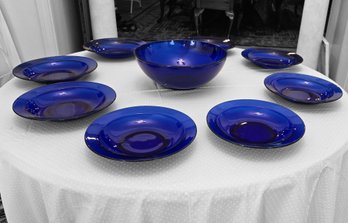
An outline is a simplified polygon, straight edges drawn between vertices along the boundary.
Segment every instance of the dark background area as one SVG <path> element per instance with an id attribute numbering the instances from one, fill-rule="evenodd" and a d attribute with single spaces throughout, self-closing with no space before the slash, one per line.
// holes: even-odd
<path id="1" fill-rule="evenodd" d="M 235 0 L 234 9 L 235 16 L 230 36 L 235 45 L 243 47 L 254 46 L 296 49 L 302 15 L 304 0 Z M 161 14 L 160 4 L 160 0 L 141 0 L 142 8 L 135 0 L 133 3 L 133 14 L 130 13 L 131 0 L 115 0 L 115 7 L 117 20 L 118 32 L 119 37 L 147 40 L 180 39 L 197 35 L 195 27 L 193 10 L 195 7 L 195 0 L 177 0 L 173 6 L 173 11 L 169 17 L 168 13 L 171 5 L 169 0 L 165 1 L 164 16 L 160 22 L 158 22 Z M 229 24 L 229 20 L 223 11 L 206 9 L 201 15 L 200 35 L 226 37 Z M 93 39 L 90 22 L 88 0 L 75 0 L 78 5 L 81 21 L 81 27 L 83 35 L 83 43 Z"/>
<path id="2" fill-rule="evenodd" d="M 243 46 L 256 46 L 267 47 L 290 48 L 296 48 L 301 20 L 304 0 L 283 0 L 281 7 L 274 4 L 281 1 L 277 0 L 241 0 L 244 5 L 235 5 L 235 17 L 230 37 L 236 45 Z M 178 1 L 173 12 L 169 17 L 165 16 L 161 22 L 157 22 L 160 17 L 160 5 L 158 0 L 152 0 L 142 1 L 142 8 L 140 8 L 137 2 L 134 2 L 133 9 L 133 14 L 130 14 L 130 0 L 122 0 L 115 3 L 117 7 L 118 27 L 119 36 L 124 37 L 148 40 L 177 39 L 197 35 L 195 28 L 192 4 L 187 4 L 187 1 Z M 224 11 L 206 9 L 202 14 L 201 35 L 226 37 L 229 23 Z M 165 8 L 165 15 L 168 14 L 169 8 L 168 3 Z"/>

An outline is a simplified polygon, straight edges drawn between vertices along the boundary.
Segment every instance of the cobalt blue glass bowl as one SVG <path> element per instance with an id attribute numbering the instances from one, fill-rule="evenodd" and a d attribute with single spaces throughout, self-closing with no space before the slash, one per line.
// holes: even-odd
<path id="1" fill-rule="evenodd" d="M 308 75 L 295 73 L 275 73 L 265 78 L 264 83 L 267 89 L 276 94 L 290 101 L 300 103 L 311 104 L 315 104 L 331 102 L 337 100 L 342 97 L 343 92 L 338 86 L 330 82 L 323 79 Z"/>
<path id="2" fill-rule="evenodd" d="M 138 47 L 135 51 L 135 55 L 142 70 L 153 80 L 166 88 L 175 89 L 191 89 L 199 87 L 205 84 L 214 78 L 222 68 L 226 59 L 226 51 L 220 47 L 216 45 L 204 42 L 192 40 L 169 40 L 167 41 L 160 41 L 148 43 Z"/>
<path id="3" fill-rule="evenodd" d="M 18 97 L 13 104 L 13 111 L 18 115 L 25 118 L 37 120 L 41 120 L 60 121 L 76 119 L 92 114 L 105 108 L 111 104 L 116 99 L 116 92 L 111 88 L 102 84 L 91 82 L 65 82 L 61 83 L 57 83 L 36 88 Z"/>
<path id="4" fill-rule="evenodd" d="M 84 45 L 83 48 L 87 50 L 95 53 L 103 57 L 110 58 L 123 58 L 132 57 L 134 54 L 134 49 L 146 43 L 143 41 L 131 39 L 119 38 L 102 38 L 104 39 L 100 39 L 92 40 Z"/>
<path id="5" fill-rule="evenodd" d="M 189 37 L 189 39 L 199 41 L 205 42 L 217 45 L 226 50 L 228 50 L 234 47 L 235 46 L 232 42 L 232 40 L 227 38 L 227 39 L 222 37 L 208 36 L 191 36 L 193 37 Z"/>
<path id="6" fill-rule="evenodd" d="M 21 79 L 38 82 L 51 83 L 55 82 L 68 81 L 75 80 L 91 72 L 97 68 L 97 62 L 90 58 L 78 56 L 55 56 L 51 57 L 47 57 L 33 60 L 20 64 L 13 69 L 13 75 Z"/>
<path id="7" fill-rule="evenodd" d="M 85 135 L 85 141 L 87 145 L 94 153 L 107 158 L 125 161 L 144 161 L 162 158 L 171 155 L 180 151 L 187 147 L 194 139 L 196 135 L 196 126 L 192 119 L 183 113 L 169 108 L 154 106 L 136 106 L 122 109 L 109 113 L 95 120 L 87 129 Z"/>
<path id="8" fill-rule="evenodd" d="M 285 107 L 269 102 L 257 100 L 232 100 L 217 105 L 210 110 L 207 115 L 207 122 L 210 129 L 219 137 L 225 140 L 242 146 L 256 148 L 274 148 L 286 146 L 297 142 L 304 134 L 305 130 L 305 126 L 303 121 L 297 114 Z"/>
<path id="9" fill-rule="evenodd" d="M 299 64 L 303 62 L 303 58 L 297 54 L 296 53 L 287 51 L 271 49 L 259 48 L 249 48 L 247 49 L 246 49 L 241 53 L 243 57 L 254 63 L 254 64 L 266 69 L 281 69 L 285 68 Z"/>

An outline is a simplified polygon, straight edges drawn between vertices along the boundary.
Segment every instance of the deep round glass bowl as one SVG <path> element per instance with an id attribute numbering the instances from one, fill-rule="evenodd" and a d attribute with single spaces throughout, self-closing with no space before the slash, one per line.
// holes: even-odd
<path id="1" fill-rule="evenodd" d="M 134 54 L 134 49 L 145 43 L 144 41 L 132 39 L 120 38 L 105 38 L 101 39 L 92 40 L 89 42 L 84 44 L 83 48 L 87 50 L 95 53 L 103 57 L 110 58 L 123 58 L 132 57 Z"/>
<path id="2" fill-rule="evenodd" d="M 97 68 L 97 62 L 90 58 L 78 56 L 53 56 L 49 57 L 41 58 L 25 62 L 15 67 L 12 71 L 13 75 L 21 79 L 38 82 L 50 83 L 75 80 L 91 72 Z"/>
<path id="3" fill-rule="evenodd" d="M 85 142 L 90 149 L 97 154 L 107 158 L 125 161 L 144 161 L 162 158 L 171 155 L 180 151 L 187 147 L 195 138 L 197 129 L 195 124 L 192 119 L 185 114 L 176 110 L 168 108 L 156 106 L 137 106 L 117 110 L 101 117 L 94 121 L 87 129 L 85 135 Z"/>
<path id="4" fill-rule="evenodd" d="M 219 137 L 232 143 L 247 147 L 258 148 L 274 148 L 286 146 L 294 143 L 301 139 L 305 132 L 305 126 L 303 121 L 297 114 L 285 107 L 274 103 L 258 100 L 232 100 L 217 105 L 210 110 L 207 115 L 207 122 L 210 129 Z"/>
<path id="5" fill-rule="evenodd" d="M 116 99 L 116 92 L 111 88 L 103 84 L 92 82 L 63 82 L 39 87 L 31 90 L 17 98 L 13 104 L 13 111 L 18 115 L 25 118 L 46 121 L 62 121 L 76 119 L 92 114 L 105 108 L 111 104 Z"/>
<path id="6" fill-rule="evenodd" d="M 166 88 L 183 90 L 196 88 L 205 84 L 214 78 L 222 68 L 225 62 L 227 53 L 224 49 L 216 45 L 204 42 L 192 40 L 170 40 L 166 41 L 160 41 L 148 43 L 139 47 L 134 51 L 139 65 L 146 75 L 159 84 Z"/>
<path id="7" fill-rule="evenodd" d="M 343 94 L 342 90 L 335 84 L 320 78 L 308 75 L 296 73 L 275 73 L 265 78 L 264 83 L 267 89 L 289 101 L 306 104 L 316 104 L 332 102 L 337 100 L 341 98 Z"/>
<path id="8" fill-rule="evenodd" d="M 293 52 L 286 51 L 282 50 L 278 50 L 267 48 L 248 48 L 241 52 L 242 56 L 256 65 L 265 69 L 280 69 L 287 68 L 292 66 L 297 65 L 303 62 L 303 58 L 299 55 Z"/>

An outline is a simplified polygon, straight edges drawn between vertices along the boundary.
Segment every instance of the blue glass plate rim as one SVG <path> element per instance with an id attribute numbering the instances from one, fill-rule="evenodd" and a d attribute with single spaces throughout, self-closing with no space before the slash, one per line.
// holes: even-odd
<path id="1" fill-rule="evenodd" d="M 302 119 L 296 113 L 289 109 L 285 107 L 271 102 L 253 99 L 238 99 L 236 100 L 226 101 L 216 105 L 212 108 L 211 108 L 206 117 L 206 121 L 208 126 L 213 133 L 218 137 L 224 140 L 229 142 L 243 147 L 247 147 L 257 149 L 274 149 L 282 147 L 288 146 L 295 143 L 301 139 L 305 133 L 305 125 Z M 216 121 L 220 114 L 225 111 L 231 108 L 237 107 L 242 106 L 259 108 L 268 109 L 274 111 L 279 114 L 284 115 L 293 126 L 293 129 L 296 129 L 295 136 L 293 133 L 290 138 L 291 140 L 284 143 L 274 142 L 262 144 L 248 144 L 240 142 L 236 142 L 217 125 Z M 228 107 L 225 110 L 224 107 Z"/>
<path id="2" fill-rule="evenodd" d="M 130 50 L 125 49 L 125 50 L 119 52 L 115 52 L 109 55 L 115 54 L 116 55 L 127 55 L 132 54 L 135 48 L 147 43 L 147 42 L 140 40 L 128 38 L 120 38 L 114 37 L 116 38 L 105 38 L 95 39 L 83 44 L 83 49 L 84 49 L 97 54 L 101 54 L 104 52 L 99 52 L 94 49 L 93 48 L 94 44 L 99 41 L 121 42 L 120 43 L 121 46 L 122 42 L 125 43 L 133 44 L 135 45 L 134 49 Z"/>
<path id="3" fill-rule="evenodd" d="M 205 42 L 197 41 L 198 42 L 216 47 L 221 48 L 224 54 L 220 60 L 215 61 L 208 63 L 201 64 L 192 66 L 184 66 L 170 65 L 166 65 L 158 63 L 146 61 L 142 59 L 137 56 L 138 53 L 137 52 L 151 45 L 151 44 L 162 43 L 173 41 L 178 42 L 189 42 L 194 40 L 186 39 L 173 39 L 171 40 L 164 40 L 149 42 L 140 46 L 139 47 L 135 49 L 135 56 L 137 59 L 139 61 L 146 64 L 150 65 L 154 65 L 160 67 L 173 68 L 188 69 L 192 69 L 204 67 L 210 65 L 218 64 L 226 60 L 227 55 L 227 51 L 225 50 L 221 47 L 215 44 Z"/>
<path id="4" fill-rule="evenodd" d="M 54 56 L 39 58 L 24 62 L 18 65 L 12 69 L 12 74 L 16 77 L 23 80 L 31 81 L 41 83 L 45 83 L 71 81 L 79 79 L 79 78 L 92 72 L 98 67 L 98 63 L 93 59 L 88 57 L 81 56 L 67 55 L 63 55 L 59 56 Z M 62 79 L 58 80 L 52 80 L 54 81 L 46 80 L 34 79 L 32 80 L 28 77 L 24 75 L 21 75 L 21 71 L 25 69 L 26 69 L 27 65 L 31 63 L 35 63 L 40 62 L 39 64 L 46 63 L 44 60 L 47 60 L 47 62 L 64 61 L 74 61 L 83 62 L 88 66 L 88 70 L 75 77 Z M 91 63 L 92 65 L 88 64 Z"/>
<path id="5" fill-rule="evenodd" d="M 271 92 L 289 101 L 297 103 L 306 104 L 316 104 L 327 103 L 335 101 L 339 99 L 343 96 L 343 92 L 340 87 L 339 87 L 335 84 L 331 82 L 321 78 L 309 75 L 300 73 L 282 72 L 277 72 L 279 73 L 274 73 L 268 76 L 264 79 L 264 84 L 267 89 Z M 333 93 L 333 96 L 324 100 L 312 101 L 305 101 L 296 99 L 285 95 L 280 92 L 273 86 L 273 82 L 279 79 L 294 78 L 298 79 L 302 79 L 306 81 L 313 82 L 317 83 L 321 85 L 326 86 L 331 89 L 332 89 Z"/>
<path id="6" fill-rule="evenodd" d="M 209 36 L 191 36 L 187 38 L 185 38 L 185 39 L 198 41 L 211 43 L 212 44 L 219 46 L 225 50 L 229 50 L 235 47 L 235 45 L 236 44 L 232 43 L 232 40 L 228 38 L 219 37 Z M 228 42 L 225 42 L 226 41 Z"/>
<path id="7" fill-rule="evenodd" d="M 85 117 L 107 108 L 110 105 L 116 100 L 117 95 L 115 91 L 110 87 L 106 85 L 100 83 L 94 82 L 59 82 L 61 83 L 56 83 L 35 88 L 21 95 L 13 102 L 12 109 L 14 113 L 21 117 L 32 120 L 45 121 L 68 121 L 77 119 Z M 66 88 L 73 88 L 76 87 L 85 87 L 93 89 L 97 89 L 101 91 L 106 98 L 102 104 L 98 108 L 93 110 L 74 117 L 61 119 L 40 117 L 34 117 L 22 115 L 27 113 L 26 108 L 27 102 L 31 100 L 31 98 L 38 96 L 43 93 L 52 91 L 58 91 L 63 90 Z"/>
<path id="8" fill-rule="evenodd" d="M 88 148 L 94 153 L 105 158 L 113 160 L 128 162 L 139 162 L 150 161 L 167 157 L 175 154 L 183 150 L 189 146 L 194 140 L 197 134 L 197 127 L 194 121 L 186 114 L 174 109 L 166 107 L 145 105 L 143 106 L 136 106 L 123 108 L 106 114 L 102 116 L 97 119 L 87 127 L 84 137 L 85 142 Z M 180 142 L 173 147 L 164 150 L 158 153 L 148 156 L 133 156 L 129 154 L 125 154 L 121 152 L 114 153 L 109 151 L 101 145 L 100 141 L 99 136 L 105 126 L 118 118 L 124 117 L 128 115 L 135 115 L 138 114 L 158 114 L 166 116 L 169 114 L 179 116 L 182 120 L 176 119 L 183 124 L 185 131 L 185 139 Z M 153 113 L 154 108 L 158 112 Z M 145 113 L 149 110 L 150 113 Z"/>
<path id="9" fill-rule="evenodd" d="M 286 55 L 295 59 L 295 63 L 290 64 L 289 67 L 292 66 L 300 64 L 303 62 L 303 58 L 301 56 L 294 52 L 283 50 L 274 49 L 270 48 L 258 48 L 250 47 L 252 48 L 248 48 L 242 51 L 241 54 L 244 58 L 258 65 L 263 65 L 262 63 L 258 62 L 255 61 L 250 58 L 249 57 L 249 53 L 253 51 L 267 51 L 279 53 L 282 53 Z M 267 68 L 270 69 L 280 69 L 278 68 Z"/>

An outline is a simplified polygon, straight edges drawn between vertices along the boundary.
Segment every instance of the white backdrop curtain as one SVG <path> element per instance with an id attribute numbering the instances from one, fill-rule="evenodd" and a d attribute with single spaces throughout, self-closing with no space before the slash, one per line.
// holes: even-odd
<path id="1" fill-rule="evenodd" d="M 330 51 L 330 76 L 346 90 L 348 90 L 348 35 L 348 0 L 333 0 L 330 13 L 326 35 L 327 40 L 329 41 L 331 46 Z"/>
<path id="2" fill-rule="evenodd" d="M 297 49 L 297 53 L 301 55 L 304 59 L 303 64 L 317 70 L 319 60 L 320 50 L 322 43 L 325 26 L 327 16 L 328 8 L 330 0 L 305 0 L 300 30 Z"/>
<path id="3" fill-rule="evenodd" d="M 89 0 L 90 15 L 93 37 L 93 39 L 95 39 L 113 37 L 117 37 L 118 35 L 117 30 L 117 26 L 115 9 L 114 0 Z"/>
<path id="4" fill-rule="evenodd" d="M 9 30 L 5 19 L 0 8 L 0 87 L 12 77 L 11 71 L 13 67 L 20 63 L 20 59 L 16 48 L 10 32 Z"/>

